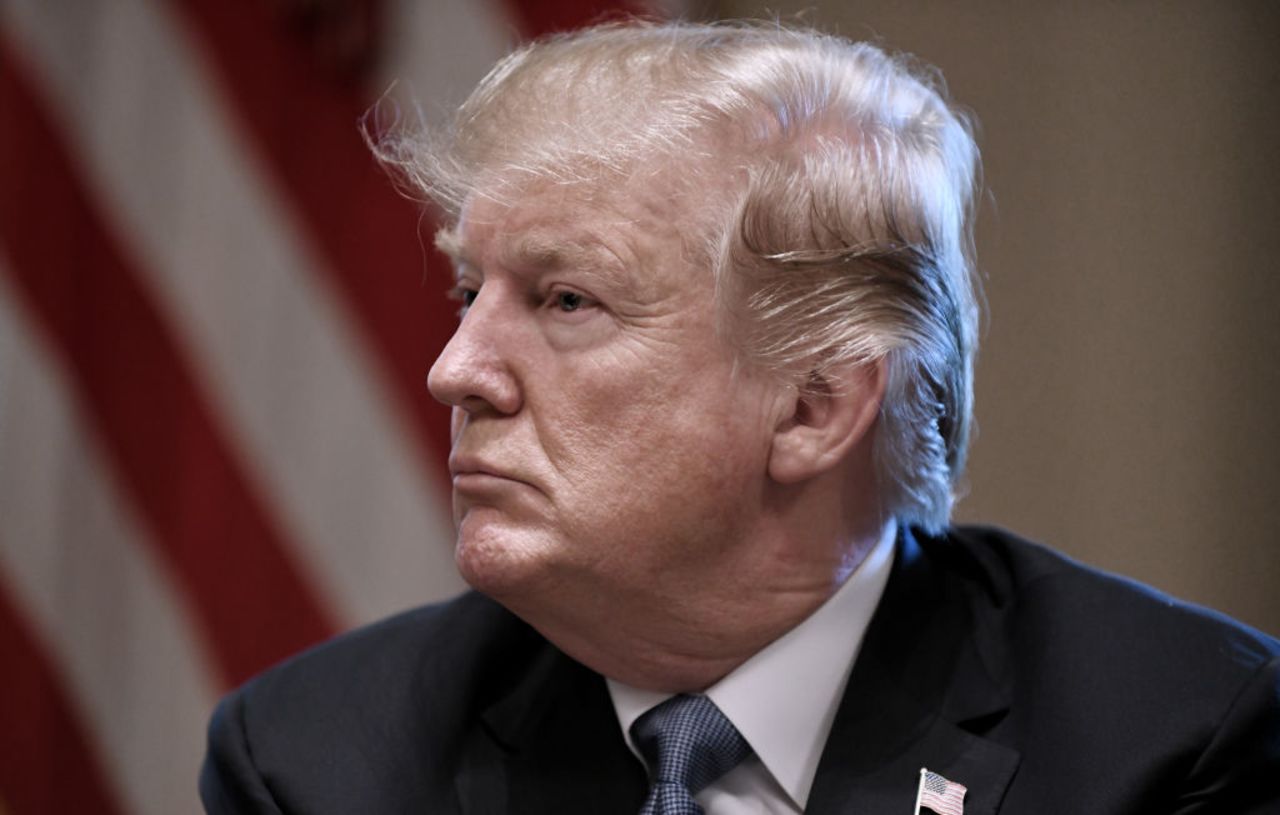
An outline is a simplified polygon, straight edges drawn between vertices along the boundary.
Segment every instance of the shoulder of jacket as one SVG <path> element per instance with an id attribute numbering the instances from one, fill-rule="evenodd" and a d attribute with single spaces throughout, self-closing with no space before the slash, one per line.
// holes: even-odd
<path id="1" fill-rule="evenodd" d="M 957 561 L 992 586 L 996 601 L 1017 608 L 1017 614 L 1043 623 L 1037 627 L 1068 639 L 1104 641 L 1133 649 L 1159 664 L 1164 656 L 1185 666 L 1199 658 L 1219 664 L 1222 671 L 1245 677 L 1280 655 L 1280 641 L 1217 611 L 1182 600 L 1133 579 L 1084 564 L 1056 550 L 992 526 L 960 526 L 949 529 L 945 535 L 921 540 L 921 546 L 939 559 Z"/>

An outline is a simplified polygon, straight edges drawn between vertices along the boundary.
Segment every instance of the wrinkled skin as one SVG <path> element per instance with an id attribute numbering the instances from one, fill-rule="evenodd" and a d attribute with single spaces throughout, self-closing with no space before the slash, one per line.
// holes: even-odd
<path id="1" fill-rule="evenodd" d="M 464 579 L 521 615 L 567 652 L 599 671 L 634 684 L 674 689 L 708 684 L 812 610 L 833 590 L 833 560 L 825 550 L 814 556 L 795 548 L 778 516 L 790 499 L 767 475 L 775 429 L 786 420 L 795 391 L 744 367 L 716 330 L 712 276 L 690 261 L 672 219 L 679 207 L 646 189 L 593 190 L 541 188 L 508 207 L 483 198 L 471 201 L 445 247 L 455 256 L 462 317 L 456 333 L 431 370 L 428 386 L 435 397 L 452 406 L 454 518 L 458 531 L 456 558 Z"/>

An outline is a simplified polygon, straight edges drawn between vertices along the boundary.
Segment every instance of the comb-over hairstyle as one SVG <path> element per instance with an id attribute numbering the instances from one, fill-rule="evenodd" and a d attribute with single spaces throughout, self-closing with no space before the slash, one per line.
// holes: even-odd
<path id="1" fill-rule="evenodd" d="M 978 315 L 972 244 L 973 205 L 981 168 L 969 118 L 950 104 L 937 73 L 872 45 L 778 25 L 632 22 L 600 26 L 531 43 L 499 62 L 444 128 L 380 139 L 377 152 L 454 219 L 471 196 L 515 199 L 528 184 L 597 185 L 664 177 L 668 188 L 699 203 L 687 211 L 686 242 L 716 278 L 722 326 L 747 361 L 804 388 L 840 388 L 840 372 L 865 363 L 884 364 L 888 382 L 874 442 L 883 511 L 933 532 L 947 525 L 965 460 L 972 411 L 972 385 Z"/>

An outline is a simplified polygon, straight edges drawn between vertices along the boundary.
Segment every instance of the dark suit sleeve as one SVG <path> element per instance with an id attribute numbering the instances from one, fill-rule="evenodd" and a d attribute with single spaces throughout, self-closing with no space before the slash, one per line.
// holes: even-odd
<path id="1" fill-rule="evenodd" d="M 215 711 L 209 727 L 207 752 L 199 780 L 199 791 L 207 815 L 281 815 L 281 811 L 273 799 L 253 762 L 243 718 L 243 699 L 240 693 L 234 693 L 221 701 Z"/>
<path id="2" fill-rule="evenodd" d="M 1175 815 L 1242 815 L 1280 812 L 1280 657 L 1276 657 L 1261 667 L 1237 696 L 1222 720 L 1206 750 L 1201 754 L 1190 775 Z"/>

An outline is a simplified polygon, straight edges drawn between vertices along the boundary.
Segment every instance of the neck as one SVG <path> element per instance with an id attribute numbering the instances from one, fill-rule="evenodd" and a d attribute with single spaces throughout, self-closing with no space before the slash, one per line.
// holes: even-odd
<path id="1" fill-rule="evenodd" d="M 695 692 L 705 690 L 811 615 L 835 593 L 881 539 L 891 521 L 878 520 L 850 526 L 847 513 L 823 529 L 812 520 L 833 515 L 807 514 L 804 500 L 787 515 L 806 519 L 785 534 L 765 535 L 734 549 L 728 562 L 720 562 L 705 573 L 681 579 L 669 572 L 655 574 L 641 593 L 598 591 L 587 598 L 572 596 L 572 584 L 550 594 L 567 598 L 548 610 L 545 592 L 527 608 L 517 601 L 506 604 L 570 656 L 603 675 L 636 688 L 667 692 Z"/>

